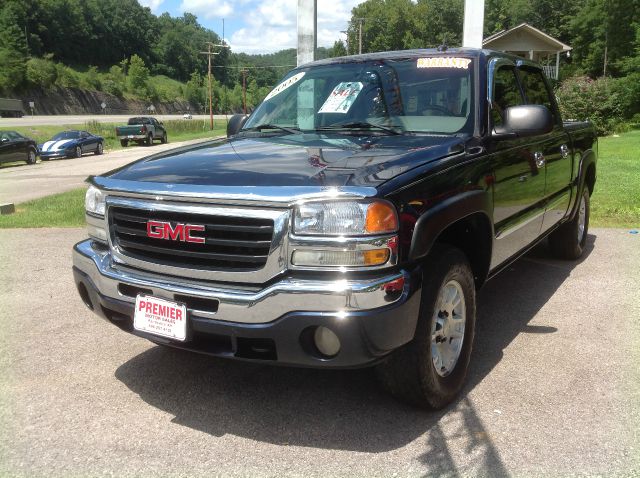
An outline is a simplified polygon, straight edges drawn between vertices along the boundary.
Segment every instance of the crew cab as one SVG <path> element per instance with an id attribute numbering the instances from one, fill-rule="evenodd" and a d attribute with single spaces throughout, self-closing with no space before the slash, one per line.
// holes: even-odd
<path id="1" fill-rule="evenodd" d="M 126 126 L 116 126 L 116 135 L 123 147 L 126 147 L 130 141 L 134 141 L 138 144 L 144 144 L 148 146 L 152 145 L 154 140 L 159 140 L 163 144 L 168 142 L 166 130 L 163 123 L 152 117 L 134 117 L 129 119 Z"/>
<path id="2" fill-rule="evenodd" d="M 228 123 L 228 137 L 147 157 L 104 175 L 89 178 L 85 206 L 89 238 L 73 247 L 73 271 L 79 295 L 88 308 L 123 330 L 161 345 L 234 359 L 295 366 L 338 368 L 374 366 L 383 385 L 398 398 L 428 408 L 442 408 L 461 391 L 469 365 L 475 329 L 476 293 L 485 282 L 546 237 L 555 256 L 572 261 L 582 256 L 587 236 L 590 198 L 595 186 L 597 137 L 589 123 L 564 123 L 548 83 L 539 65 L 518 57 L 488 50 L 452 49 L 387 52 L 323 60 L 301 66 L 288 73 L 250 116 L 235 115 Z"/>

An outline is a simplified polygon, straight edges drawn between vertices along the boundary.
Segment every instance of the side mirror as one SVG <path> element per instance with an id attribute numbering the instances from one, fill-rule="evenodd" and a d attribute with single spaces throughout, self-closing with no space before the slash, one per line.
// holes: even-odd
<path id="1" fill-rule="evenodd" d="M 233 136 L 239 132 L 242 128 L 249 116 L 242 114 L 236 114 L 231 117 L 228 122 L 227 127 L 227 137 Z"/>
<path id="2" fill-rule="evenodd" d="M 493 134 L 494 138 L 519 136 L 520 137 L 542 135 L 551 132 L 554 126 L 553 116 L 547 107 L 542 105 L 520 105 L 507 108 L 503 111 L 503 124 L 495 128 Z"/>

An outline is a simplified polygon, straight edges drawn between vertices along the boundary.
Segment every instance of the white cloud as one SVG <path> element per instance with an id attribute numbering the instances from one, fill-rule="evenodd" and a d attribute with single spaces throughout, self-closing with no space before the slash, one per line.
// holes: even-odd
<path id="1" fill-rule="evenodd" d="M 207 19 L 228 17 L 234 10 L 232 3 L 236 3 L 234 1 L 230 2 L 225 0 L 182 0 L 178 11 L 184 12 L 188 12 Z"/>
<path id="2" fill-rule="evenodd" d="M 233 0 L 235 7 L 234 12 L 244 20 L 246 26 L 235 31 L 231 36 L 232 50 L 249 53 L 265 53 L 296 47 L 297 27 L 297 0 Z M 363 0 L 318 0 L 318 16 L 317 20 L 318 28 L 318 46 L 330 47 L 337 39 L 344 39 L 344 35 L 340 31 L 346 29 L 351 16 L 351 9 Z M 209 3 L 203 0 L 183 0 L 183 3 Z"/>
<path id="3" fill-rule="evenodd" d="M 164 1 L 165 0 L 139 0 L 139 3 L 144 7 L 148 7 L 150 8 L 152 12 L 157 13 L 159 8 Z"/>

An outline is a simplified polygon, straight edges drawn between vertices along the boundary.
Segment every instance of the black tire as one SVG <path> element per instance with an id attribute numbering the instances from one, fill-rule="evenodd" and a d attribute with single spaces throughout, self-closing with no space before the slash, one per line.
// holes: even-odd
<path id="1" fill-rule="evenodd" d="M 154 134 L 150 133 L 147 138 L 146 141 L 146 146 L 152 146 L 153 142 L 153 135 Z"/>
<path id="2" fill-rule="evenodd" d="M 572 220 L 562 225 L 549 235 L 549 246 L 552 253 L 556 258 L 567 260 L 575 260 L 581 257 L 584 251 L 588 233 L 589 220 L 590 214 L 590 190 L 585 186 L 582 192 L 575 216 Z"/>
<path id="3" fill-rule="evenodd" d="M 95 151 L 94 152 L 95 155 L 102 155 L 103 153 L 103 143 L 101 142 L 99 142 L 96 147 Z"/>
<path id="4" fill-rule="evenodd" d="M 128 140 L 123 139 L 119 141 L 121 142 L 120 143 L 122 147 L 127 147 L 128 145 Z"/>
<path id="5" fill-rule="evenodd" d="M 166 144 L 168 141 L 166 130 L 163 134 L 162 139 L 161 137 L 161 142 L 162 144 Z"/>
<path id="6" fill-rule="evenodd" d="M 29 148 L 27 152 L 26 164 L 31 165 L 36 164 L 37 158 L 37 153 L 35 149 L 31 148 Z"/>
<path id="7" fill-rule="evenodd" d="M 456 397 L 464 385 L 470 360 L 475 330 L 475 320 L 476 310 L 474 277 L 466 257 L 460 250 L 452 247 L 436 245 L 425 261 L 421 305 L 415 337 L 411 342 L 394 352 L 376 368 L 377 375 L 383 387 L 396 397 L 411 404 L 428 409 L 440 409 L 451 403 Z M 452 362 L 448 371 L 441 367 L 437 370 L 432 357 L 433 338 L 440 332 L 436 340 L 446 346 L 452 343 L 453 337 L 447 342 L 445 335 L 452 330 L 438 329 L 434 325 L 437 320 L 450 321 L 444 310 L 436 311 L 436 307 L 440 308 L 439 301 L 441 292 L 457 285 L 465 302 L 459 308 L 465 312 L 464 324 L 458 358 Z M 452 319 L 456 315 L 453 310 L 450 315 Z"/>

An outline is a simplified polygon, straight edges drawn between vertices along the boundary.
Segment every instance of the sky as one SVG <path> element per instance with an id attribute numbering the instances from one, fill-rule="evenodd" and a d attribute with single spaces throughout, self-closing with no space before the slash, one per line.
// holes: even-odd
<path id="1" fill-rule="evenodd" d="M 224 36 L 232 51 L 252 54 L 273 52 L 283 49 L 296 47 L 297 0 L 137 0 L 144 6 L 148 6 L 156 16 L 168 11 L 172 17 L 181 16 L 185 11 L 196 15 L 200 24 L 222 36 L 222 19 L 224 18 Z M 331 47 L 336 40 L 345 38 L 341 31 L 346 29 L 351 16 L 351 9 L 363 0 L 317 0 L 318 18 L 317 22 L 318 34 L 317 42 L 319 46 Z"/>

